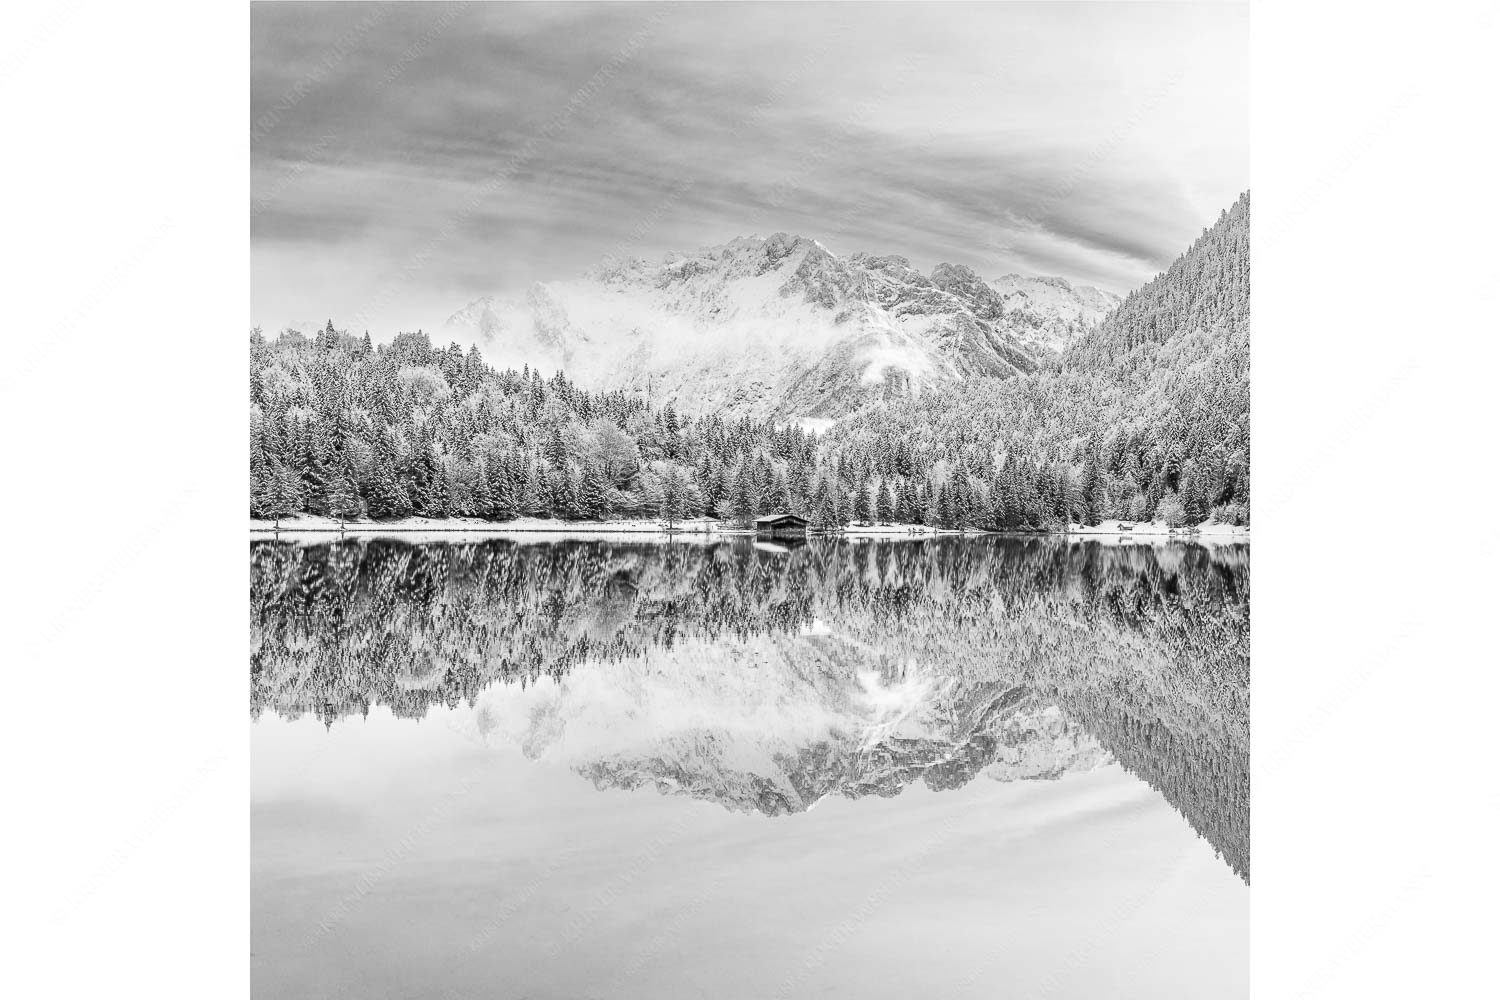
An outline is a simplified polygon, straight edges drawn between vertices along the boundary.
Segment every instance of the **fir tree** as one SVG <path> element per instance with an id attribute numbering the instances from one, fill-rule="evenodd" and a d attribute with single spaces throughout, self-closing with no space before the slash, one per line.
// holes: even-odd
<path id="1" fill-rule="evenodd" d="M 589 465 L 582 473 L 579 489 L 579 504 L 585 517 L 598 520 L 608 520 L 611 516 L 609 495 L 603 475 L 595 466 Z"/>
<path id="2" fill-rule="evenodd" d="M 875 520 L 881 524 L 888 524 L 892 522 L 894 515 L 892 488 L 887 484 L 881 484 L 877 489 L 876 497 Z"/>
<path id="3" fill-rule="evenodd" d="M 686 504 L 685 485 L 679 472 L 674 468 L 664 473 L 660 487 L 659 515 L 669 528 L 684 518 Z"/>
<path id="4" fill-rule="evenodd" d="M 731 514 L 734 520 L 741 525 L 749 526 L 756 516 L 749 481 L 743 470 L 733 478 L 733 498 L 731 510 Z"/>
<path id="5" fill-rule="evenodd" d="M 817 528 L 830 529 L 837 525 L 837 513 L 835 507 L 835 502 L 827 480 L 821 477 L 817 483 L 813 494 L 811 506 L 812 515 L 810 520 Z"/>

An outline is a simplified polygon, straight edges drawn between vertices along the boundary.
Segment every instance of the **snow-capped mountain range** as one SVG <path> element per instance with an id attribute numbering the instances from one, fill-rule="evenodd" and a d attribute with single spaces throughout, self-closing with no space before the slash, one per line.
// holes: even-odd
<path id="1" fill-rule="evenodd" d="M 988 282 L 963 265 L 939 264 L 926 276 L 900 256 L 834 255 L 815 240 L 779 233 L 766 238 L 749 237 L 650 264 L 639 259 L 608 260 L 583 278 L 537 283 L 522 298 L 481 298 L 449 317 L 439 336 L 477 344 L 495 366 L 561 368 L 584 387 L 647 390 L 653 402 L 696 413 L 719 411 L 813 421 L 838 418 L 870 398 L 952 384 L 974 376 L 1008 376 L 1027 372 L 1100 322 L 1120 298 L 1098 289 L 1072 286 L 1060 278 L 1024 278 L 1013 274 Z"/>

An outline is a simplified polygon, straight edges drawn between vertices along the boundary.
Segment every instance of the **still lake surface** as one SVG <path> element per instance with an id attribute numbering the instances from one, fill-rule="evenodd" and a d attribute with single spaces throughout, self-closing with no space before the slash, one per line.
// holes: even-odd
<path id="1" fill-rule="evenodd" d="M 749 542 L 547 541 L 543 537 L 425 544 L 385 540 L 251 542 L 252 992 L 257 997 L 1144 997 L 1247 996 L 1249 880 L 1249 545 L 1071 543 L 1057 539 L 816 540 L 792 549 Z"/>

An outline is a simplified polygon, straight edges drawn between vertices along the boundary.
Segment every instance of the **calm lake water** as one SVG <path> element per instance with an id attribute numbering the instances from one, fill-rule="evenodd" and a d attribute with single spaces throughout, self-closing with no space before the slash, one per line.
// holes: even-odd
<path id="1" fill-rule="evenodd" d="M 1234 997 L 1248 994 L 1249 812 L 1249 546 L 1112 545 L 1043 539 L 820 540 L 791 549 L 748 542 L 546 541 L 538 539 L 416 544 L 385 540 L 251 543 L 252 989 L 257 997 L 1152 997 Z"/>

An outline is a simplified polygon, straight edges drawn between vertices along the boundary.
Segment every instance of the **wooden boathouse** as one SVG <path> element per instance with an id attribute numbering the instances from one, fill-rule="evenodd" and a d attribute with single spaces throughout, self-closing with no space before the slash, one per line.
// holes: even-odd
<path id="1" fill-rule="evenodd" d="M 758 538 L 785 539 L 789 538 L 802 539 L 807 537 L 809 520 L 793 514 L 785 513 L 776 513 L 755 518 L 755 527 Z"/>

